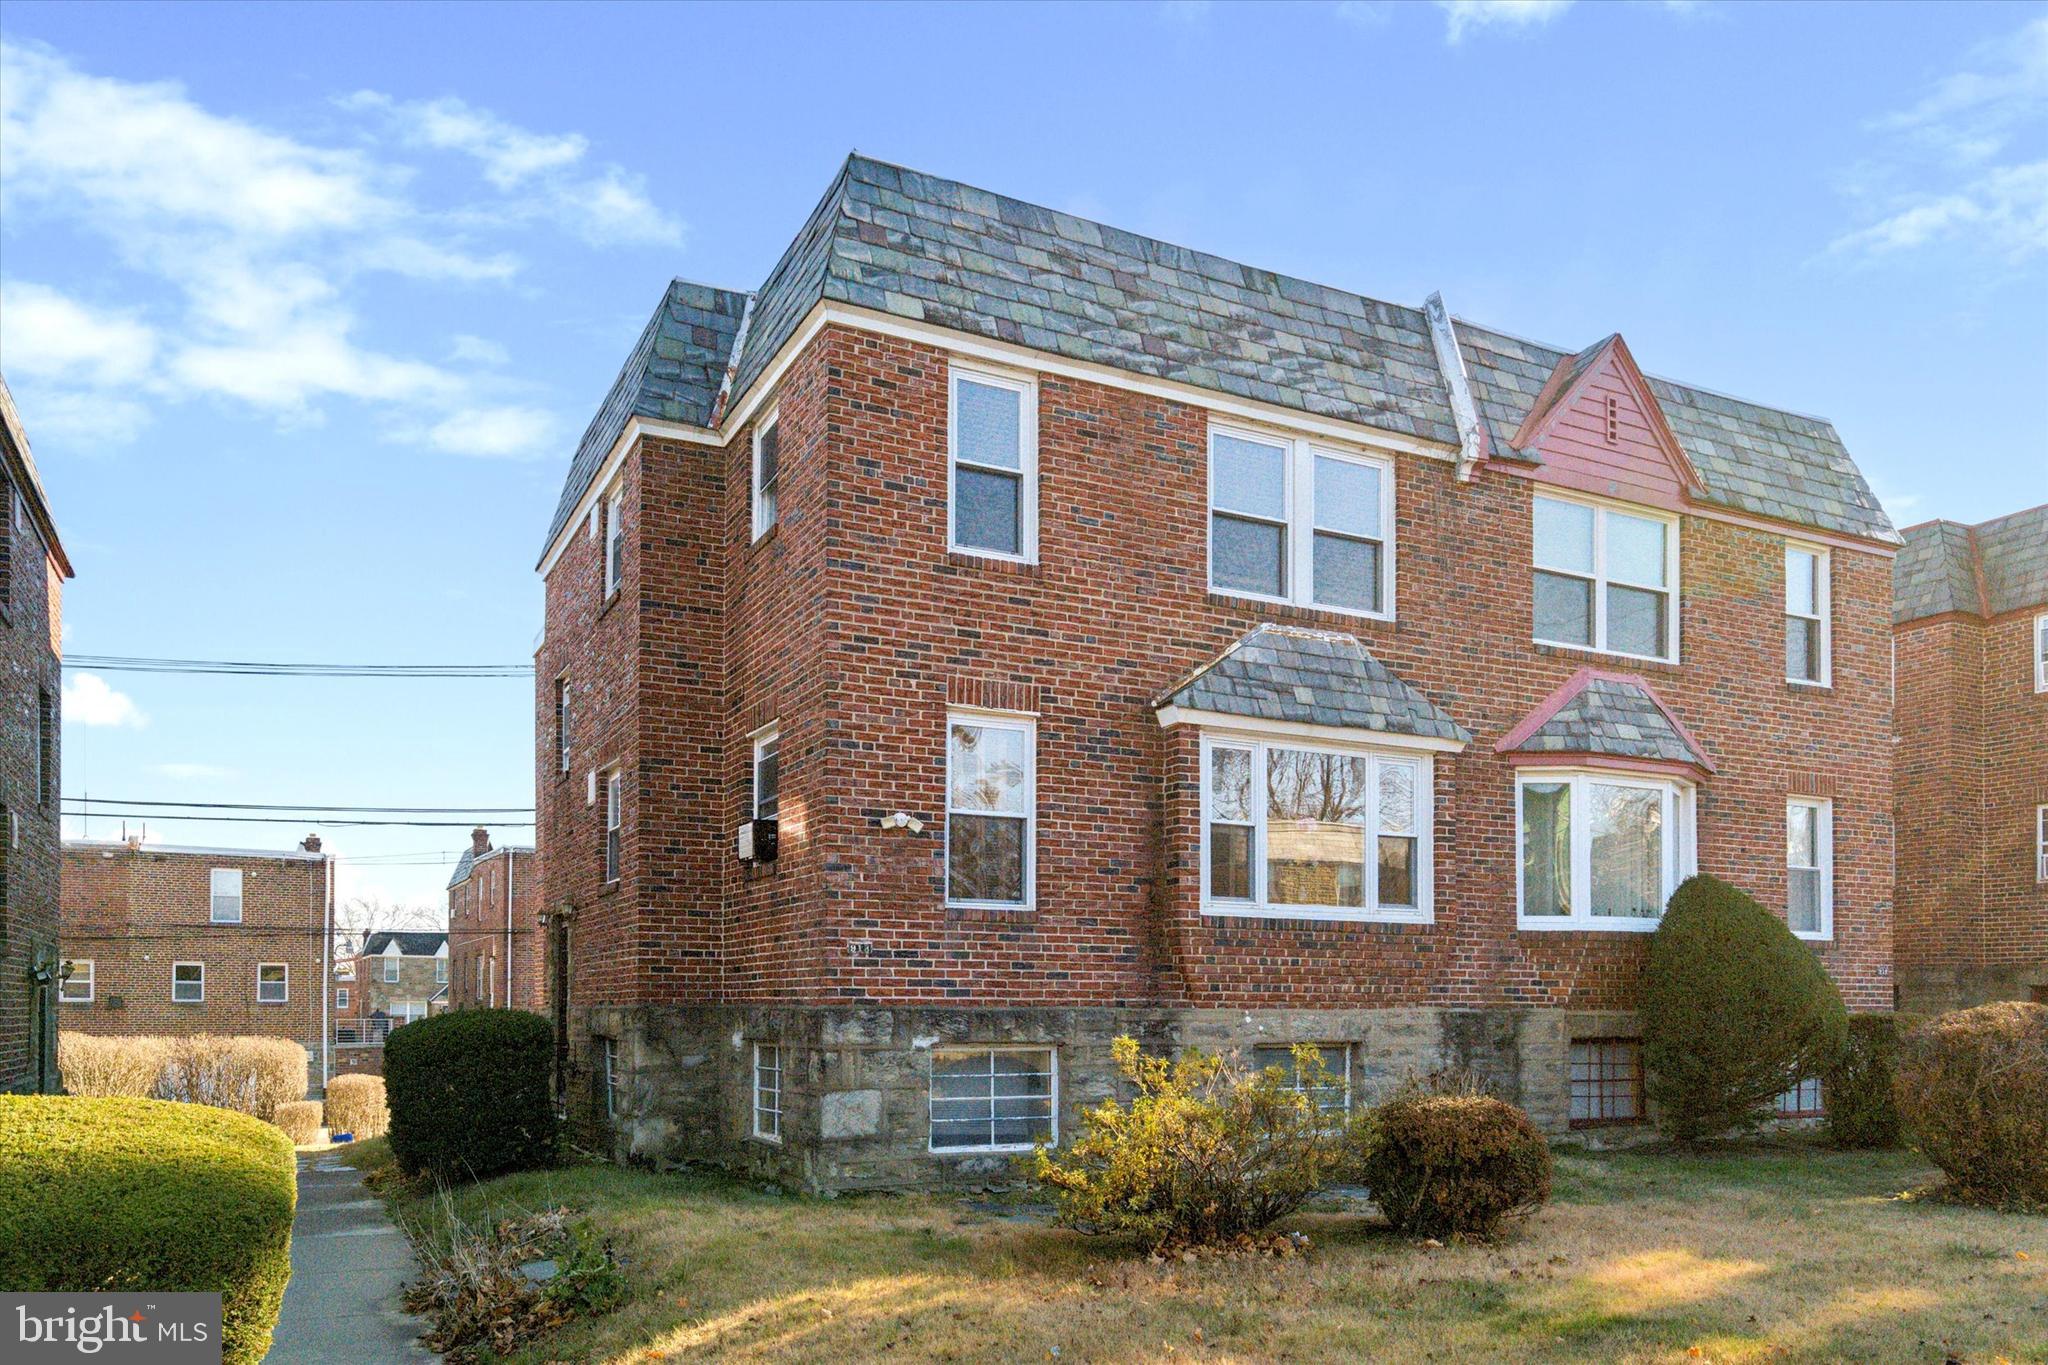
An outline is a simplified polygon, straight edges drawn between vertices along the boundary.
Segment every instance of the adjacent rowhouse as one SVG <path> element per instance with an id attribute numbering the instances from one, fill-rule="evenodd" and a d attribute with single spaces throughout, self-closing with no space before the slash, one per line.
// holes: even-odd
<path id="1" fill-rule="evenodd" d="M 540 920 L 540 873 L 531 846 L 493 847 L 487 829 L 476 828 L 471 843 L 459 858 L 448 886 L 449 1007 L 506 1007 L 545 1012 L 544 964 L 545 947 Z"/>

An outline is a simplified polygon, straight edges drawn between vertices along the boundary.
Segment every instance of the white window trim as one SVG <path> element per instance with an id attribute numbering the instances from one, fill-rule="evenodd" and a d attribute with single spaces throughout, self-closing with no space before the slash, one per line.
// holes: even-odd
<path id="1" fill-rule="evenodd" d="M 947 544 L 949 551 L 1017 563 L 1036 564 L 1039 554 L 1038 391 L 1035 377 L 954 362 L 949 365 L 947 433 Z M 970 466 L 1019 477 L 1019 553 L 1014 554 L 960 543 L 956 528 L 957 470 L 963 461 L 959 453 L 957 424 L 959 383 L 963 379 L 990 387 L 1006 389 L 1019 394 L 1019 467 L 1016 471 L 968 462 Z"/>
<path id="2" fill-rule="evenodd" d="M 750 798 L 749 812 L 752 818 L 761 819 L 760 767 L 764 749 L 771 744 L 776 746 L 778 765 L 778 790 L 777 795 L 779 816 L 780 774 L 779 723 L 772 723 L 756 731 L 751 737 Z"/>
<path id="3" fill-rule="evenodd" d="M 1563 767 L 1517 769 L 1514 795 L 1515 833 L 1512 855 L 1515 869 L 1517 930 L 1568 932 L 1655 932 L 1663 915 L 1641 919 L 1595 916 L 1591 912 L 1591 828 L 1584 791 L 1587 782 L 1652 789 L 1670 793 L 1666 806 L 1665 877 L 1662 899 L 1665 903 L 1678 885 L 1696 872 L 1696 788 L 1682 779 L 1597 768 Z M 1524 807 L 1522 788 L 1530 783 L 1569 782 L 1572 833 L 1571 912 L 1564 916 L 1529 916 L 1524 913 Z"/>
<path id="4" fill-rule="evenodd" d="M 1811 941 L 1829 941 L 1833 939 L 1834 857 L 1833 803 L 1830 799 L 1810 797 L 1788 797 L 1786 802 L 1788 825 L 1791 810 L 1809 808 L 1816 810 L 1815 834 L 1819 876 L 1820 928 L 1816 931 L 1791 931 L 1800 939 Z M 1788 856 L 1788 877 L 1786 910 L 1788 927 L 1790 923 L 1790 896 L 1789 873 L 1791 867 Z"/>
<path id="5" fill-rule="evenodd" d="M 624 488 L 622 482 L 616 484 L 608 491 L 604 500 L 603 575 L 603 596 L 607 602 L 619 592 L 623 575 L 622 552 L 622 520 Z"/>
<path id="6" fill-rule="evenodd" d="M 1035 845 L 1038 828 L 1036 718 L 1028 714 L 951 706 L 947 711 L 944 738 L 946 762 L 944 805 L 947 825 L 942 853 L 946 888 L 945 904 L 950 908 L 1035 911 Z M 983 728 L 1010 729 L 1025 734 L 1028 762 L 1023 860 L 1023 899 L 1019 901 L 955 899 L 950 890 L 950 837 L 952 818 L 951 729 L 956 722 Z M 971 817 L 1002 813 L 963 811 L 957 813 Z"/>
<path id="7" fill-rule="evenodd" d="M 1831 594 L 1832 578 L 1831 552 L 1821 546 L 1788 541 L 1786 545 L 1785 617 L 1814 621 L 1817 625 L 1819 661 L 1818 678 L 1804 679 L 1791 676 L 1789 655 L 1786 661 L 1787 682 L 1797 686 L 1820 689 L 1832 688 Z M 1790 611 L 1790 554 L 1795 551 L 1813 556 L 1815 561 L 1815 606 L 1818 616 L 1804 616 Z"/>
<path id="8" fill-rule="evenodd" d="M 781 1129 L 784 1113 L 782 1098 L 785 1092 L 784 1080 L 785 1073 L 781 1044 L 765 1044 L 757 1042 L 752 1045 L 751 1104 L 751 1136 L 758 1140 L 778 1145 L 782 1142 Z M 763 1108 L 762 1103 L 761 1068 L 763 1049 L 773 1051 L 776 1057 L 775 1074 L 776 1081 L 774 1113 L 776 1121 L 776 1132 L 764 1131 L 762 1123 Z"/>
<path id="9" fill-rule="evenodd" d="M 350 991 L 348 987 L 342 986 L 336 988 L 336 998 L 335 1007 L 337 1011 L 346 1011 L 350 1005 Z"/>
<path id="10" fill-rule="evenodd" d="M 2048 884 L 2048 805 L 2041 805 L 2036 807 L 2037 827 L 2037 881 Z"/>
<path id="11" fill-rule="evenodd" d="M 615 885 L 621 881 L 623 858 L 623 797 L 622 770 L 616 766 L 604 772 L 605 864 L 604 879 L 605 885 Z M 618 837 L 617 853 L 613 853 L 613 837 L 616 833 Z"/>
<path id="12" fill-rule="evenodd" d="M 212 868 L 209 872 L 209 924 L 242 924 L 245 916 L 244 880 L 241 868 Z M 236 905 L 234 918 L 223 918 L 215 902 L 225 894 L 220 889 L 222 877 L 232 878 Z"/>
<path id="13" fill-rule="evenodd" d="M 1674 664 L 1682 663 L 1681 639 L 1680 524 L 1678 517 L 1643 506 L 1588 497 L 1560 495 L 1547 489 L 1531 497 L 1532 552 L 1530 561 L 1532 594 L 1532 640 L 1538 644 L 1616 657 Z M 1587 507 L 1594 511 L 1592 641 L 1587 643 L 1548 640 L 1534 633 L 1533 600 L 1533 573 L 1540 571 L 1586 581 L 1590 577 L 1579 570 L 1543 564 L 1537 560 L 1534 547 L 1535 503 L 1544 500 Z M 1668 529 L 1665 541 L 1667 585 L 1663 588 L 1609 578 L 1606 573 L 1606 523 L 1611 512 L 1663 524 Z M 1646 591 L 1663 591 L 1668 599 L 1666 618 L 1666 654 L 1648 655 L 1607 648 L 1607 589 L 1611 584 Z"/>
<path id="14" fill-rule="evenodd" d="M 60 983 L 59 1003 L 92 1003 L 96 996 L 96 963 L 94 959 L 84 958 L 66 958 L 72 968 L 72 975 Z M 83 995 L 76 995 L 69 993 L 81 980 L 79 970 L 82 966 Z"/>
<path id="15" fill-rule="evenodd" d="M 750 543 L 760 541 L 781 519 L 780 477 L 782 470 L 784 452 L 778 452 L 777 486 L 777 509 L 774 521 L 764 524 L 761 473 L 761 450 L 763 439 L 768 432 L 779 428 L 779 409 L 771 406 L 755 425 L 750 445 Z"/>
<path id="16" fill-rule="evenodd" d="M 206 973 L 204 961 L 174 961 L 171 983 L 171 999 L 173 1004 L 205 1004 Z M 195 998 L 181 999 L 178 994 L 179 985 L 178 976 L 178 969 L 183 967 L 194 967 L 198 969 L 199 975 L 198 985 L 200 994 Z"/>
<path id="17" fill-rule="evenodd" d="M 1330 1070 L 1331 1077 L 1341 1088 L 1343 1099 L 1342 1116 L 1347 1122 L 1354 1109 L 1352 1078 L 1352 1044 L 1344 1041 L 1328 1040 L 1302 1040 L 1298 1043 L 1266 1042 L 1255 1044 L 1252 1050 L 1254 1066 L 1258 1048 L 1277 1049 L 1290 1053 L 1288 1083 L 1293 1092 L 1308 1096 L 1313 1105 L 1315 1101 L 1314 1089 L 1304 1083 L 1299 1068 L 1291 1060 L 1291 1049 L 1296 1046 L 1306 1046 L 1316 1049 L 1319 1055 L 1328 1049 L 1340 1052 L 1341 1068 Z"/>
<path id="18" fill-rule="evenodd" d="M 2048 612 L 2034 618 L 2034 689 L 2036 693 L 2048 692 Z"/>
<path id="19" fill-rule="evenodd" d="M 1205 450 L 1207 489 L 1204 532 L 1207 591 L 1216 596 L 1287 605 L 1362 619 L 1392 621 L 1396 615 L 1397 556 L 1395 510 L 1395 465 L 1387 455 L 1370 454 L 1321 439 L 1211 420 Z M 1217 512 L 1214 449 L 1218 434 L 1285 450 L 1284 553 L 1288 594 L 1275 596 L 1219 585 L 1215 580 L 1214 523 Z M 1314 467 L 1318 455 L 1374 468 L 1380 472 L 1381 610 L 1369 611 L 1317 602 L 1314 598 L 1313 562 L 1315 530 Z M 1249 520 L 1262 520 L 1244 514 L 1225 512 Z"/>
<path id="20" fill-rule="evenodd" d="M 557 679 L 556 716 L 556 740 L 560 773 L 567 774 L 571 769 L 572 690 L 569 678 L 564 675 Z"/>
<path id="21" fill-rule="evenodd" d="M 931 1048 L 932 1061 L 939 1052 L 994 1053 L 1045 1052 L 1049 1058 L 1050 1088 L 1050 1130 L 1046 1146 L 1056 1148 L 1059 1144 L 1060 1081 L 1059 1047 L 1051 1044 L 1012 1044 L 984 1045 L 965 1043 Z M 1018 1153 L 1035 1151 L 1037 1143 L 936 1147 L 931 1105 L 936 1101 L 936 1071 L 927 1069 L 927 1142 L 929 1152 L 939 1156 L 961 1156 L 994 1153 Z"/>
<path id="22" fill-rule="evenodd" d="M 383 955 L 383 965 L 382 980 L 384 984 L 396 984 L 400 979 L 402 962 L 399 954 L 387 953 Z"/>
<path id="23" fill-rule="evenodd" d="M 618 1113 L 619 1069 L 619 1046 L 617 1038 L 600 1035 L 599 1040 L 599 1063 L 604 1084 L 605 1110 L 607 1119 L 615 1119 Z"/>
<path id="24" fill-rule="evenodd" d="M 1200 746 L 1200 807 L 1199 870 L 1202 914 L 1210 917 L 1433 924 L 1434 820 L 1434 761 L 1431 752 L 1385 745 L 1303 738 L 1287 733 L 1253 729 L 1203 730 Z M 1268 902 L 1263 805 L 1254 810 L 1252 850 L 1253 898 L 1249 901 L 1214 898 L 1210 887 L 1212 806 L 1209 775 L 1212 749 L 1221 748 L 1253 749 L 1252 791 L 1256 802 L 1266 791 L 1266 751 L 1272 747 L 1369 758 L 1361 852 L 1365 859 L 1367 903 L 1359 908 L 1277 904 Z M 1416 907 L 1381 908 L 1378 903 L 1379 760 L 1411 764 L 1418 768 L 1415 796 Z"/>
<path id="25" fill-rule="evenodd" d="M 286 962 L 261 962 L 257 965 L 256 976 L 256 998 L 258 1004 L 288 1004 L 290 1000 L 290 965 Z M 284 972 L 284 995 L 274 999 L 266 998 L 263 993 L 264 988 L 263 975 L 266 968 L 282 968 Z"/>

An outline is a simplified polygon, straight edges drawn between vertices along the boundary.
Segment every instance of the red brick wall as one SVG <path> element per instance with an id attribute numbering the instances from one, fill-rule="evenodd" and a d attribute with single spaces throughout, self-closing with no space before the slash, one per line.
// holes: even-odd
<path id="1" fill-rule="evenodd" d="M 450 970 L 450 1004 L 454 1007 L 497 1006 L 539 1011 L 545 1010 L 544 975 L 545 944 L 539 923 L 540 865 L 529 849 L 500 849 L 475 863 L 470 876 L 448 890 Z M 507 936 L 507 880 L 511 883 L 510 930 Z M 479 989 L 479 963 L 483 982 Z"/>
<path id="2" fill-rule="evenodd" d="M 47 1006 L 43 1028 L 32 1027 L 33 991 L 30 972 L 42 961 L 55 959 L 59 934 L 59 806 L 55 797 L 61 790 L 61 727 L 55 724 L 61 696 L 59 649 L 61 581 L 32 526 L 13 528 L 7 564 L 8 590 L 0 607 L 0 809 L 19 817 L 19 845 L 0 848 L 6 890 L 0 896 L 0 1092 L 35 1086 L 39 1072 L 32 1041 L 43 1041 L 48 1062 Z M 53 799 L 43 804 L 36 779 L 39 691 L 48 695 L 53 709 L 51 769 L 47 780 Z M 14 487 L 0 468 L 0 515 L 13 521 Z M 6 841 L 6 820 L 0 816 L 0 845 Z"/>

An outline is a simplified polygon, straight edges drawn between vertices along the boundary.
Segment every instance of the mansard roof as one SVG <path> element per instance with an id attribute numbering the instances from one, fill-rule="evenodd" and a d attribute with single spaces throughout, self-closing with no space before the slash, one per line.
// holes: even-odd
<path id="1" fill-rule="evenodd" d="M 1495 752 L 1525 757 L 1579 757 L 1681 765 L 1709 774 L 1716 768 L 1701 746 L 1643 678 L 1588 668 L 1580 669 L 1495 745 Z"/>
<path id="2" fill-rule="evenodd" d="M 1298 723 L 1465 743 L 1473 737 L 1446 713 L 1379 662 L 1351 634 L 1270 624 L 1255 628 L 1155 702 L 1155 706 L 1244 717 L 1253 720 Z"/>
<path id="3" fill-rule="evenodd" d="M 1958 610 L 1981 616 L 1995 616 L 2032 607 L 2048 607 L 2048 504 L 1971 526 L 1942 519 L 1907 528 L 1893 570 L 1895 625 Z"/>

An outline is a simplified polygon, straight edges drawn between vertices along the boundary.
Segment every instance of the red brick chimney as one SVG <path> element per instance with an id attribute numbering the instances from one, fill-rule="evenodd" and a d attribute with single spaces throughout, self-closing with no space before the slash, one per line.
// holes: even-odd
<path id="1" fill-rule="evenodd" d="M 473 829 L 472 834 L 472 852 L 479 856 L 490 851 L 491 845 L 488 830 L 480 826 Z"/>
<path id="2" fill-rule="evenodd" d="M 316 834 L 310 834 L 302 841 L 301 848 L 310 853 L 319 853 L 322 848 L 322 839 Z"/>

